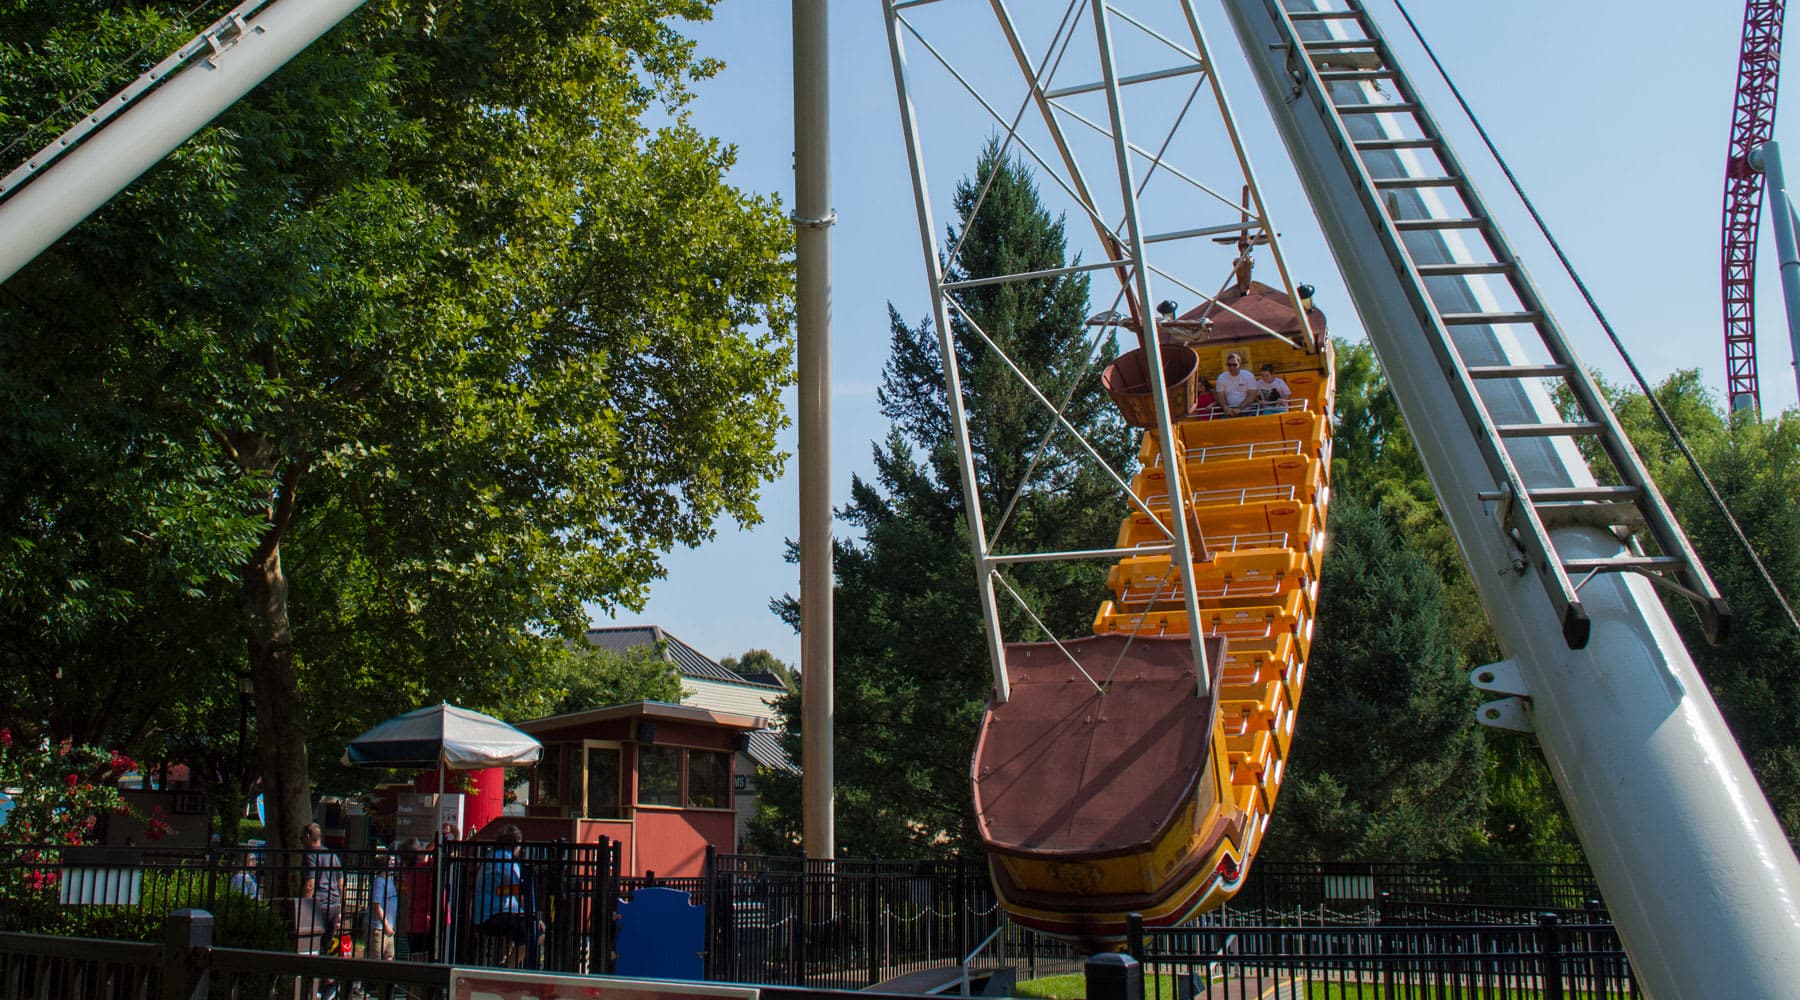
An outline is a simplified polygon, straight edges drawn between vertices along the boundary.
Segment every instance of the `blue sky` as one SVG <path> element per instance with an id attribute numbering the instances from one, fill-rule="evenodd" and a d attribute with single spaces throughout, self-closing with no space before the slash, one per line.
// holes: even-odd
<path id="1" fill-rule="evenodd" d="M 1649 0 L 1628 6 L 1521 0 L 1502 5 L 1412 0 L 1411 12 L 1649 378 L 1696 365 L 1721 395 L 1724 381 L 1719 260 L 1721 197 L 1742 14 L 1740 3 Z M 873 396 L 886 358 L 888 302 L 911 321 L 926 315 L 929 300 L 879 0 L 832 3 L 832 194 L 839 221 L 833 232 L 833 503 L 843 504 L 852 472 L 868 475 L 871 444 L 887 433 Z M 783 561 L 784 540 L 798 531 L 796 456 L 785 477 L 764 487 L 759 526 L 721 525 L 716 541 L 672 554 L 643 614 L 597 619 L 596 625 L 655 623 L 717 659 L 760 647 L 797 664 L 799 638 L 766 609 L 770 598 L 797 590 L 797 569 Z M 719 77 L 702 85 L 692 117 L 699 128 L 737 146 L 736 185 L 792 201 L 791 28 L 786 0 L 722 0 L 712 23 L 693 28 L 702 51 L 727 63 Z M 1199 0 L 1210 44 L 1296 279 L 1314 283 L 1335 335 L 1359 341 L 1361 328 L 1216 0 Z M 1521 210 L 1502 204 L 1505 186 L 1389 0 L 1368 4 L 1586 363 L 1614 381 L 1627 380 L 1626 370 Z M 1759 284 L 1759 363 L 1765 412 L 1794 406 L 1797 391 L 1782 316 L 1772 237 L 1765 228 Z M 971 167 L 988 124 L 969 113 L 947 133 L 966 137 L 966 149 L 938 146 L 947 174 L 931 182 L 941 229 L 952 182 Z M 948 0 L 943 16 L 987 22 L 987 3 Z M 1800 144 L 1787 158 L 1800 170 Z"/>

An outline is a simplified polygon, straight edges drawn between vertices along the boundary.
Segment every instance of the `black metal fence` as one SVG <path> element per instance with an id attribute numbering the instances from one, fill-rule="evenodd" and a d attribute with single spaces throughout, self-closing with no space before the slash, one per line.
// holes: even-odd
<path id="1" fill-rule="evenodd" d="M 866 988 L 926 970 L 965 965 L 977 971 L 1008 965 L 1032 976 L 1042 969 L 1075 971 L 1080 959 L 1067 945 L 1011 923 L 1000 910 L 984 868 L 968 861 L 916 862 L 825 861 L 753 856 L 719 856 L 712 860 L 705 890 L 708 919 L 709 979 L 845 989 Z"/>
<path id="2" fill-rule="evenodd" d="M 343 876 L 341 904 L 330 914 L 302 894 L 309 863 L 300 852 L 59 850 L 0 846 L 0 931 L 33 931 L 78 937 L 155 941 L 168 914 L 184 907 L 215 914 L 214 938 L 218 947 L 375 960 L 425 960 L 470 965 L 516 964 L 550 971 L 596 973 L 612 971 L 615 906 L 648 882 L 620 876 L 618 845 L 525 844 L 516 853 L 523 888 L 517 903 L 532 927 L 521 956 L 508 956 L 504 941 L 479 929 L 486 912 L 479 879 L 495 859 L 489 842 L 452 842 L 407 866 L 389 852 L 337 852 Z M 1079 958 L 1066 945 L 1013 924 L 1000 912 L 983 864 L 972 860 L 921 862 L 821 861 L 756 856 L 712 855 L 702 877 L 655 881 L 684 891 L 706 908 L 705 973 L 712 980 L 806 987 L 867 988 L 931 970 L 1014 968 L 1024 978 L 1079 969 Z M 1232 932 L 1232 942 L 1274 942 L 1255 968 L 1275 968 L 1290 960 L 1357 962 L 1401 926 L 1447 925 L 1446 935 L 1473 925 L 1538 929 L 1537 915 L 1556 912 L 1563 927 L 1603 926 L 1607 918 L 1588 870 L 1569 865 L 1305 864 L 1264 862 L 1231 906 L 1207 916 L 1199 933 Z M 1334 940 L 1351 943 L 1324 945 L 1332 926 L 1348 928 Z M 1357 928 L 1378 928 L 1385 938 L 1358 937 Z M 1274 935 L 1281 926 L 1295 929 L 1296 937 Z"/>
<path id="3" fill-rule="evenodd" d="M 1546 863 L 1381 862 L 1284 862 L 1263 860 L 1254 865 L 1245 885 L 1218 917 L 1222 923 L 1366 923 L 1380 919 L 1432 923 L 1527 922 L 1540 913 L 1554 912 L 1568 919 L 1606 919 L 1598 885 L 1587 865 Z"/>
<path id="4" fill-rule="evenodd" d="M 1547 912 L 1533 922 L 1511 925 L 1210 927 L 1189 929 L 1149 929 L 1133 924 L 1127 951 L 1142 963 L 1142 992 L 1116 1000 L 1142 1000 L 1159 997 L 1257 998 L 1264 1000 L 1333 1000 L 1337 998 L 1474 996 L 1499 1000 L 1511 998 L 1634 998 L 1640 995 L 1614 927 L 1607 924 L 1569 924 Z"/>
<path id="5" fill-rule="evenodd" d="M 446 961 L 469 965 L 500 964 L 502 940 L 479 929 L 488 914 L 479 886 L 481 871 L 495 862 L 492 843 L 453 842 L 406 863 L 403 855 L 382 851 L 334 851 L 336 892 L 321 891 L 317 858 L 300 851 L 80 849 L 0 847 L 0 931 L 33 931 L 92 938 L 154 940 L 168 914 L 187 907 L 214 914 L 216 942 L 223 947 L 380 960 Z M 602 971 L 611 946 L 613 904 L 621 890 L 617 844 L 524 844 L 514 854 L 522 881 L 516 903 L 536 926 L 524 948 L 527 967 L 574 972 Z"/>

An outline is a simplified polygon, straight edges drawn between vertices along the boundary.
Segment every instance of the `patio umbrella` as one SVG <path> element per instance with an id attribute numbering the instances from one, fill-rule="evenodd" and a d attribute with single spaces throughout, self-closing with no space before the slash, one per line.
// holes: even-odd
<path id="1" fill-rule="evenodd" d="M 444 703 L 436 706 L 418 709 L 385 721 L 351 740 L 342 760 L 351 765 L 408 769 L 472 770 L 533 764 L 541 757 L 542 745 L 535 738 L 492 716 Z"/>

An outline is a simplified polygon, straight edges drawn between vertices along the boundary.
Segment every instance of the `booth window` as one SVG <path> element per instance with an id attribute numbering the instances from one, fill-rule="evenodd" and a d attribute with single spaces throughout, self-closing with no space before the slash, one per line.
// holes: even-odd
<path id="1" fill-rule="evenodd" d="M 558 806 L 563 800 L 560 786 L 562 755 L 565 747 L 559 745 L 550 745 L 545 747 L 531 779 L 533 804 L 541 806 Z"/>
<path id="2" fill-rule="evenodd" d="M 585 748 L 584 775 L 585 787 L 583 816 L 592 819 L 616 819 L 625 818 L 620 791 L 622 754 L 618 745 L 588 743 Z"/>
<path id="3" fill-rule="evenodd" d="M 638 792 L 637 800 L 640 805 L 680 806 L 682 802 L 680 791 L 683 749 L 676 747 L 639 745 Z"/>
<path id="4" fill-rule="evenodd" d="M 688 753 L 688 783 L 685 804 L 690 808 L 727 808 L 732 805 L 731 788 L 731 753 L 690 749 Z"/>
<path id="5" fill-rule="evenodd" d="M 731 784 L 732 754 L 728 751 L 717 751 L 639 744 L 637 805 L 705 809 L 726 809 L 732 807 Z"/>

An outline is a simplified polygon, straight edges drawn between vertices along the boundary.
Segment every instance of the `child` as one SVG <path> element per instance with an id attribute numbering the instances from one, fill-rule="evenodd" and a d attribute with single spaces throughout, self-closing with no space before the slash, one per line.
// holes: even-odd
<path id="1" fill-rule="evenodd" d="M 1289 386 L 1275 374 L 1275 366 L 1271 363 L 1264 363 L 1256 377 L 1256 388 L 1259 395 L 1258 413 L 1274 413 L 1283 412 L 1287 409 L 1286 402 L 1291 394 Z"/>
<path id="2" fill-rule="evenodd" d="M 1195 400 L 1188 416 L 1195 419 L 1211 419 L 1214 413 L 1216 399 L 1210 383 L 1204 375 L 1196 374 Z"/>

